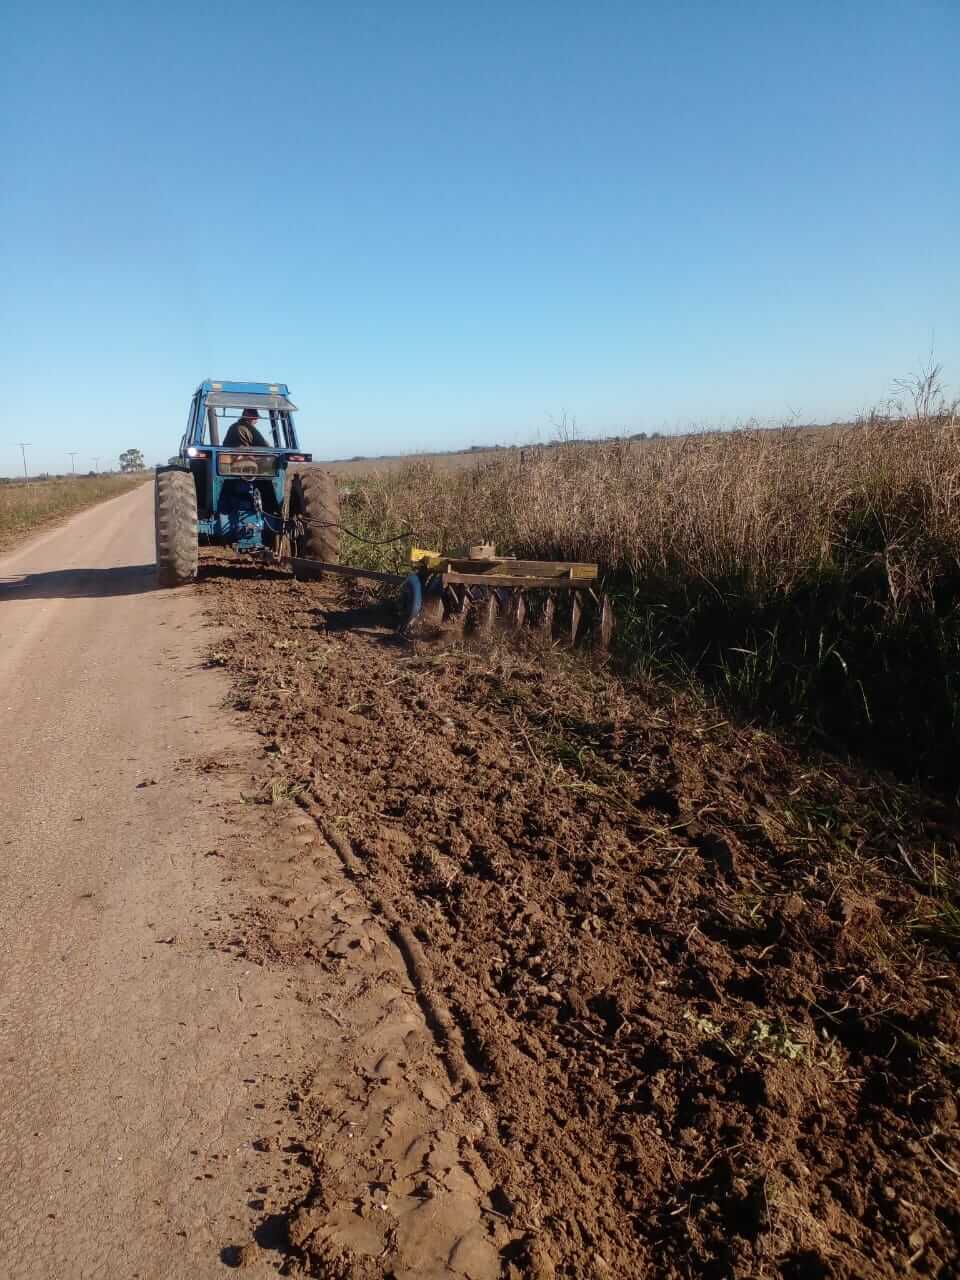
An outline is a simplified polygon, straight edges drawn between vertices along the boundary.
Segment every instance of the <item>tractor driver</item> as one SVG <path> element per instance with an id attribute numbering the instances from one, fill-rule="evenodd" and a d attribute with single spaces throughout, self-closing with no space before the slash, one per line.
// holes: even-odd
<path id="1" fill-rule="evenodd" d="M 231 424 L 227 431 L 223 441 L 224 447 L 236 447 L 269 448 L 268 444 L 254 424 L 259 417 L 258 409 L 254 408 L 245 408 L 240 418 Z"/>

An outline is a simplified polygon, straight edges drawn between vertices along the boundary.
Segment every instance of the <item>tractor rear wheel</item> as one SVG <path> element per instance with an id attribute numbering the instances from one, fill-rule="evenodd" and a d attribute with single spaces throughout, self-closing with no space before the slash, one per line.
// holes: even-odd
<path id="1" fill-rule="evenodd" d="M 157 582 L 162 587 L 179 586 L 194 580 L 198 570 L 198 524 L 196 492 L 193 475 L 188 471 L 177 468 L 157 470 L 155 481 L 155 514 Z"/>
<path id="2" fill-rule="evenodd" d="M 289 514 L 297 523 L 297 529 L 292 536 L 292 553 L 294 557 L 320 561 L 333 564 L 339 564 L 340 522 L 340 508 L 339 493 L 335 476 L 331 473 L 320 470 L 305 470 L 294 474 L 292 478 L 289 507 Z"/>

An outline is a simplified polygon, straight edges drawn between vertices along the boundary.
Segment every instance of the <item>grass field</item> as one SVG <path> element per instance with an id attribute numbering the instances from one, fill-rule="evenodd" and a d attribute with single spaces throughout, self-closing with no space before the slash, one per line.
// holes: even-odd
<path id="1" fill-rule="evenodd" d="M 636 669 L 678 675 L 754 714 L 852 750 L 900 772 L 955 786 L 960 780 L 960 430 L 948 419 L 893 421 L 875 418 L 848 428 L 748 431 L 636 442 L 579 443 L 498 453 L 464 468 L 429 459 L 351 477 L 345 524 L 370 537 L 410 534 L 391 548 L 370 548 L 345 540 L 343 557 L 355 563 L 399 563 L 409 542 L 445 550 L 491 539 L 506 554 L 597 561 L 619 604 L 618 659 Z"/>
<path id="2" fill-rule="evenodd" d="M 325 462 L 321 464 L 342 479 L 361 478 L 373 474 L 384 475 L 402 471 L 414 464 L 429 464 L 447 470 L 467 470 L 496 461 L 502 461 L 512 455 L 520 453 L 519 449 L 504 446 L 487 448 L 476 447 L 471 449 L 445 453 L 412 453 L 401 455 L 386 455 L 374 458 L 355 457 L 350 459 Z"/>
<path id="3" fill-rule="evenodd" d="M 115 475 L 75 476 L 26 482 L 11 481 L 0 484 L 0 549 L 8 549 L 32 532 L 87 507 L 116 496 L 143 482 L 146 476 L 142 473 L 137 475 Z"/>

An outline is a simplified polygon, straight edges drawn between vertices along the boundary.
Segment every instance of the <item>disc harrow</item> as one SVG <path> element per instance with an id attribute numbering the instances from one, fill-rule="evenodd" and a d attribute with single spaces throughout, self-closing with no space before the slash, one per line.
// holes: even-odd
<path id="1" fill-rule="evenodd" d="M 496 547 L 488 544 L 471 548 L 466 556 L 453 557 L 415 547 L 411 553 L 412 572 L 403 575 L 295 557 L 290 561 L 298 578 L 330 574 L 396 585 L 400 588 L 398 602 L 399 631 L 407 636 L 434 627 L 458 627 L 466 633 L 491 634 L 499 630 L 534 629 L 549 641 L 575 645 L 588 641 L 600 650 L 609 650 L 615 625 L 611 600 L 597 589 L 598 565 L 568 561 L 534 561 L 496 555 Z"/>
<path id="2" fill-rule="evenodd" d="M 565 639 L 572 646 L 588 637 L 598 648 L 609 649 L 615 623 L 611 601 L 597 590 L 598 567 L 594 564 L 566 561 L 533 561 L 496 555 L 494 546 L 473 547 L 466 557 L 449 557 L 415 548 L 411 555 L 415 568 L 405 582 L 402 593 L 401 624 L 405 632 L 427 626 L 457 626 L 468 632 L 490 633 L 498 629 L 534 628 L 551 641 Z"/>

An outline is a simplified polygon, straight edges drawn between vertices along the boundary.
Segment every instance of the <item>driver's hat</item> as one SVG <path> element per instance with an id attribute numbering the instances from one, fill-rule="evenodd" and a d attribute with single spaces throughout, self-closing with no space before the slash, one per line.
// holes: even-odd
<path id="1" fill-rule="evenodd" d="M 254 407 L 247 407 L 243 409 L 242 417 L 246 418 L 259 418 L 259 411 Z"/>

